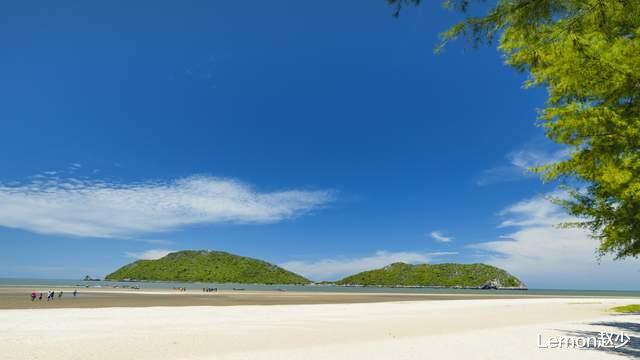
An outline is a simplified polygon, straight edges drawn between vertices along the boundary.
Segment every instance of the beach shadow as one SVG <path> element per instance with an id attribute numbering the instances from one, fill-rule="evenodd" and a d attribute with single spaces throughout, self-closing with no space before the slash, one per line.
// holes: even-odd
<path id="1" fill-rule="evenodd" d="M 604 321 L 588 323 L 588 325 L 602 327 L 608 327 L 602 331 L 614 334 L 614 337 L 622 332 L 626 335 L 629 335 L 630 339 L 625 345 L 618 348 L 612 347 L 592 347 L 579 349 L 582 351 L 595 351 L 619 355 L 633 359 L 640 359 L 640 323 L 636 321 L 629 321 L 628 316 L 636 314 L 615 315 L 621 321 Z M 563 331 L 567 336 L 574 337 L 594 337 L 599 338 L 601 331 L 590 331 L 585 330 L 581 331 L 567 331 Z"/>

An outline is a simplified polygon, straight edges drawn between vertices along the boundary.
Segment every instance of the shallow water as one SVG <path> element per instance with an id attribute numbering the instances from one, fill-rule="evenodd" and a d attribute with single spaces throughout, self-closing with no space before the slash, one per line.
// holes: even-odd
<path id="1" fill-rule="evenodd" d="M 329 286 L 325 285 L 260 285 L 256 284 L 210 283 L 164 282 L 125 282 L 103 281 L 87 281 L 67 279 L 14 279 L 0 278 L 0 287 L 32 288 L 51 287 L 101 287 L 105 288 L 138 286 L 142 289 L 170 289 L 180 287 L 191 289 L 201 289 L 205 287 L 217 288 L 221 290 L 242 289 L 253 291 L 276 291 L 280 290 L 289 291 L 312 292 L 379 293 L 405 293 L 428 294 L 500 294 L 529 295 L 575 296 L 630 297 L 640 297 L 640 291 L 583 290 L 567 289 L 530 289 L 526 291 L 518 290 L 490 290 L 462 289 L 406 288 L 358 287 Z"/>

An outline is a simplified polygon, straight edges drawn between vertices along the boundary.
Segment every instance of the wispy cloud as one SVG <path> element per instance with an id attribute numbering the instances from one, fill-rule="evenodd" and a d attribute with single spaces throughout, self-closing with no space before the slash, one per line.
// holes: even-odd
<path id="1" fill-rule="evenodd" d="M 561 161 L 567 158 L 570 153 L 569 149 L 563 149 L 552 151 L 540 149 L 527 148 L 512 152 L 507 156 L 513 166 L 527 172 L 530 168 L 544 165 L 549 163 L 553 163 Z"/>
<path id="2" fill-rule="evenodd" d="M 78 163 L 72 163 L 67 167 L 66 171 L 60 171 L 59 173 L 63 172 L 70 173 L 76 173 L 80 171 L 82 167 L 82 164 Z"/>
<path id="3" fill-rule="evenodd" d="M 433 231 L 430 233 L 430 237 L 439 242 L 449 242 L 453 241 L 453 237 L 448 236 L 444 235 L 441 231 Z"/>
<path id="4" fill-rule="evenodd" d="M 552 147 L 551 143 L 545 140 L 532 140 L 524 145 L 520 148 L 511 152 L 506 155 L 507 164 L 496 166 L 483 171 L 476 181 L 477 185 L 484 186 L 497 183 L 516 181 L 536 176 L 529 171 L 533 167 L 541 166 L 545 164 L 558 162 L 566 159 L 570 154 L 570 150 L 566 148 L 562 148 Z"/>
<path id="5" fill-rule="evenodd" d="M 148 244 L 155 245 L 170 245 L 175 244 L 175 241 L 162 239 L 141 239 L 143 240 L 139 240 Z"/>
<path id="6" fill-rule="evenodd" d="M 519 276 L 531 287 L 581 288 L 586 289 L 637 289 L 640 285 L 640 264 L 632 261 L 614 261 L 608 256 L 598 260 L 596 253 L 597 242 L 585 230 L 560 228 L 555 225 L 568 221 L 577 221 L 565 213 L 563 209 L 551 203 L 547 198 L 562 196 L 562 193 L 555 192 L 526 199 L 510 206 L 501 212 L 503 220 L 499 227 L 514 229 L 497 240 L 472 245 L 473 248 L 487 251 L 484 261 L 505 269 Z"/>
<path id="7" fill-rule="evenodd" d="M 175 250 L 159 249 L 152 249 L 147 251 L 139 252 L 126 252 L 126 256 L 131 258 L 145 260 L 154 260 L 162 258 L 170 253 L 175 252 Z"/>
<path id="8" fill-rule="evenodd" d="M 536 196 L 513 204 L 502 210 L 499 214 L 503 219 L 498 227 L 520 227 L 543 226 L 554 226 L 564 222 L 573 221 L 577 221 L 568 214 L 562 208 L 552 203 L 550 199 L 557 198 L 563 198 L 567 195 L 559 190 L 558 191 Z"/>
<path id="9" fill-rule="evenodd" d="M 437 257 L 458 254 L 455 252 L 398 252 L 378 251 L 371 255 L 362 257 L 322 259 L 315 261 L 291 261 L 280 264 L 282 267 L 300 274 L 304 276 L 317 281 L 322 280 L 337 280 L 348 275 L 385 266 L 395 262 L 416 263 L 426 263 L 431 261 Z"/>
<path id="10" fill-rule="evenodd" d="M 189 225 L 223 223 L 272 223 L 282 221 L 316 209 L 332 201 L 333 197 L 330 191 L 287 190 L 270 192 L 260 192 L 245 184 L 234 180 L 203 176 L 193 176 L 168 182 L 150 182 L 126 184 L 105 181 L 70 178 L 62 179 L 56 177 L 32 179 L 29 183 L 14 185 L 0 183 L 0 226 L 25 230 L 37 233 L 109 238 L 114 236 L 123 238 L 145 234 L 172 231 Z"/>

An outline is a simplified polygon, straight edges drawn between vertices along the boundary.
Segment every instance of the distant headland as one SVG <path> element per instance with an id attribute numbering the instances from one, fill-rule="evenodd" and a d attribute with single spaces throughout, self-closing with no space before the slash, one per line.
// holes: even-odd
<path id="1" fill-rule="evenodd" d="M 337 285 L 354 286 L 414 287 L 472 288 L 481 289 L 511 289 L 526 290 L 525 284 L 517 278 L 504 270 L 490 265 L 482 264 L 457 264 L 453 263 L 433 264 L 422 264 L 414 265 L 398 262 L 379 269 L 366 271 L 346 277 L 336 282 Z"/>

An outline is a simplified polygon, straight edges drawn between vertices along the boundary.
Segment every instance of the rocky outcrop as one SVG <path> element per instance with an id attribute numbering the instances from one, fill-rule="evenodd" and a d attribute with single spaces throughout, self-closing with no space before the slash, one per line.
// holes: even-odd
<path id="1" fill-rule="evenodd" d="M 481 289 L 492 289 L 496 290 L 502 287 L 502 285 L 499 280 L 495 279 L 485 282 L 481 287 Z"/>
<path id="2" fill-rule="evenodd" d="M 527 288 L 525 284 L 520 282 L 519 286 L 505 286 L 501 283 L 499 279 L 494 279 L 492 280 L 487 281 L 479 288 L 484 289 L 491 289 L 495 290 L 502 289 L 526 290 Z"/>

